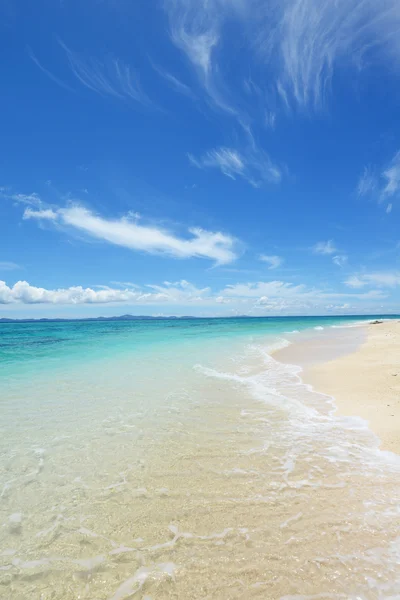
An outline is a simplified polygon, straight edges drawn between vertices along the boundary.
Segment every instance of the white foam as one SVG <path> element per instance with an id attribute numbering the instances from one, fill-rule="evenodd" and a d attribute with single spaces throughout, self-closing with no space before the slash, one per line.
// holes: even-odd
<path id="1" fill-rule="evenodd" d="M 263 372 L 257 375 L 245 377 L 232 373 L 221 372 L 211 368 L 200 365 L 195 365 L 195 369 L 206 376 L 234 382 L 244 386 L 248 387 L 254 397 L 273 407 L 286 411 L 292 415 L 299 414 L 309 417 L 317 415 L 315 411 L 294 398 L 289 398 L 279 392 L 275 387 L 269 386 L 269 382 L 273 385 L 274 381 L 268 381 L 268 372 Z M 273 361 L 277 365 L 281 365 L 277 361 Z M 268 357 L 272 360 L 272 357 Z"/>
<path id="2" fill-rule="evenodd" d="M 269 343 L 265 348 L 266 352 L 270 353 L 279 351 L 293 344 L 292 343 L 292 342 L 284 338 L 281 338 L 272 343 Z"/>
<path id="3" fill-rule="evenodd" d="M 323 328 L 325 327 L 320 326 L 316 326 L 315 328 L 314 326 L 314 330 L 320 331 L 325 329 Z"/>
<path id="4" fill-rule="evenodd" d="M 371 323 L 370 319 L 366 320 L 364 320 L 356 321 L 340 325 L 332 325 L 329 327 L 334 328 L 340 328 L 338 329 L 347 328 L 351 328 L 362 327 Z"/>
<path id="5" fill-rule="evenodd" d="M 328 464 L 339 463 L 352 466 L 364 472 L 375 473 L 388 468 L 398 471 L 400 466 L 400 457 L 392 453 L 379 451 L 379 438 L 369 430 L 367 421 L 358 417 L 344 417 L 336 415 L 336 405 L 333 397 L 315 391 L 311 385 L 302 383 L 300 366 L 277 362 L 269 353 L 271 348 L 284 344 L 288 344 L 287 340 L 280 339 L 266 345 L 252 345 L 247 347 L 247 356 L 243 356 L 242 364 L 235 365 L 235 372 L 229 372 L 196 364 L 195 369 L 207 377 L 220 379 L 232 384 L 246 387 L 252 396 L 274 410 L 286 411 L 287 420 L 280 421 L 283 425 L 282 433 L 277 435 L 285 435 L 284 442 L 304 444 L 306 439 L 325 440 L 325 449 L 319 453 Z M 293 484 L 289 487 L 330 487 L 311 477 L 312 481 L 304 479 Z M 249 451 L 256 453 L 269 452 L 274 443 L 270 441 L 264 448 L 257 447 Z M 290 472 L 285 468 L 281 474 L 287 486 Z M 332 484 L 332 487 L 344 487 L 345 479 Z M 278 417 L 271 413 L 271 425 L 274 432 L 273 422 Z M 296 447 L 292 446 L 292 458 L 296 458 Z M 242 416 L 248 415 L 253 418 L 252 414 L 245 411 Z M 257 361 L 261 362 L 257 371 Z M 265 424 L 270 423 L 267 417 Z"/>

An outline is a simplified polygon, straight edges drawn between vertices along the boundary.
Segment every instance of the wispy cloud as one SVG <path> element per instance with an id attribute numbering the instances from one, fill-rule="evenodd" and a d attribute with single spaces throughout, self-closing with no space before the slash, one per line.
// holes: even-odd
<path id="1" fill-rule="evenodd" d="M 332 240 L 329 240 L 325 242 L 318 242 L 312 249 L 314 253 L 324 255 L 331 255 L 337 252 L 337 249 L 334 244 Z"/>
<path id="2" fill-rule="evenodd" d="M 377 183 L 376 177 L 369 167 L 365 167 L 363 172 L 359 180 L 357 187 L 357 192 L 360 197 L 368 195 L 372 193 L 376 190 L 378 184 Z"/>
<path id="3" fill-rule="evenodd" d="M 144 105 L 151 104 L 150 100 L 141 87 L 137 72 L 130 66 L 124 63 L 121 59 L 109 58 L 103 61 L 91 58 L 87 59 L 74 52 L 63 42 L 59 40 L 60 45 L 65 52 L 71 71 L 80 83 L 92 91 L 104 96 L 111 96 L 118 99 L 131 100 Z"/>
<path id="4" fill-rule="evenodd" d="M 167 255 L 177 258 L 188 258 L 199 257 L 214 260 L 216 264 L 226 264 L 236 259 L 236 240 L 227 234 L 220 232 L 212 232 L 199 228 L 189 228 L 189 237 L 180 237 L 165 229 L 152 225 L 145 225 L 138 222 L 129 215 L 116 219 L 107 219 L 79 205 L 69 207 L 34 210 L 27 208 L 24 213 L 24 219 L 46 220 L 62 226 L 78 231 L 96 239 L 133 250 Z"/>
<path id="5" fill-rule="evenodd" d="M 240 77 L 227 69 L 226 46 L 228 42 L 226 24 L 236 19 L 245 31 L 253 28 L 256 21 L 252 18 L 260 0 L 165 0 L 164 4 L 169 18 L 171 40 L 185 55 L 199 85 L 203 92 L 202 98 L 209 107 L 231 120 L 230 130 L 235 132 L 235 149 L 225 145 L 210 150 L 200 157 L 190 156 L 192 163 L 199 167 L 216 167 L 229 177 L 234 178 L 238 176 L 245 178 L 253 187 L 259 187 L 266 182 L 280 182 L 284 171 L 274 163 L 254 135 L 256 124 L 263 128 L 275 129 L 276 113 L 267 108 L 267 95 L 263 80 L 260 86 L 249 77 Z M 253 36 L 245 51 L 253 53 Z M 250 102 L 249 97 L 257 95 L 257 102 Z"/>
<path id="6" fill-rule="evenodd" d="M 382 199 L 391 198 L 399 192 L 400 188 L 400 151 L 395 154 L 390 163 L 382 172 L 382 177 L 385 183 L 381 191 L 381 195 Z"/>
<path id="7" fill-rule="evenodd" d="M 353 288 L 361 288 L 367 286 L 390 287 L 394 287 L 400 285 L 400 272 L 374 272 L 372 273 L 366 273 L 356 274 L 349 277 L 345 282 L 346 285 Z"/>
<path id="8" fill-rule="evenodd" d="M 31 59 L 38 68 L 49 78 L 58 85 L 68 91 L 75 93 L 75 90 L 63 81 L 57 77 L 42 65 L 37 58 L 29 46 L 28 48 L 28 52 Z"/>
<path id="9" fill-rule="evenodd" d="M 216 51 L 220 41 L 221 28 L 227 15 L 237 11 L 242 0 L 187 0 L 166 0 L 164 4 L 169 18 L 171 40 L 185 55 L 195 70 L 199 81 L 207 95 L 207 99 L 213 107 L 233 115 L 237 115 L 237 110 L 228 99 L 228 95 L 222 92 L 223 85 L 220 80 L 220 75 L 216 59 Z"/>
<path id="10" fill-rule="evenodd" d="M 266 114 L 265 119 L 265 123 L 266 127 L 272 130 L 274 130 L 276 126 L 276 113 L 272 111 L 268 111 Z"/>
<path id="11" fill-rule="evenodd" d="M 340 267 L 342 267 L 346 265 L 348 261 L 348 256 L 343 254 L 341 255 L 339 255 L 333 256 L 332 261 L 334 264 Z"/>
<path id="12" fill-rule="evenodd" d="M 268 269 L 275 269 L 282 265 L 282 264 L 285 260 L 281 257 L 276 255 L 259 255 L 259 260 L 268 264 Z"/>
<path id="13" fill-rule="evenodd" d="M 12 201 L 18 204 L 22 204 L 38 208 L 44 204 L 38 194 L 34 193 L 29 194 L 17 193 L 10 193 L 7 189 L 3 188 L 4 189 L 0 189 L 0 196 L 7 199 Z"/>
<path id="14" fill-rule="evenodd" d="M 287 98 L 301 107 L 320 108 L 330 90 L 335 70 L 345 66 L 360 70 L 368 65 L 369 60 L 378 53 L 386 53 L 389 61 L 395 56 L 399 59 L 399 47 L 397 43 L 397 36 L 400 29 L 400 15 L 397 0 L 384 0 L 380 3 L 370 1 L 348 0 L 283 0 L 277 4 L 275 15 L 276 27 L 271 41 L 271 33 L 265 25 L 271 18 L 271 7 L 269 3 L 258 3 L 264 6 L 264 32 L 260 32 L 257 42 L 260 51 L 270 60 L 278 50 L 281 60 L 281 74 L 278 81 Z"/>
<path id="15" fill-rule="evenodd" d="M 184 83 L 174 75 L 168 71 L 158 66 L 152 62 L 152 66 L 157 73 L 168 82 L 169 85 L 176 91 L 190 98 L 194 99 L 195 95 L 189 86 Z"/>
<path id="16" fill-rule="evenodd" d="M 245 165 L 242 158 L 238 152 L 232 149 L 222 147 L 220 148 L 209 151 L 199 159 L 196 159 L 193 155 L 189 154 L 188 157 L 191 163 L 198 168 L 219 168 L 223 174 L 234 179 L 238 175 L 243 176 Z"/>
<path id="17" fill-rule="evenodd" d="M 232 148 L 224 147 L 220 147 L 208 151 L 201 157 L 197 158 L 190 154 L 188 156 L 191 163 L 198 168 L 202 169 L 207 168 L 218 168 L 224 175 L 233 179 L 240 177 L 244 179 L 254 187 L 258 188 L 265 183 L 279 183 L 282 177 L 282 173 L 278 166 L 274 165 L 266 153 L 260 151 L 256 152 L 250 150 L 245 155 Z"/>
<path id="18" fill-rule="evenodd" d="M 358 74 L 381 56 L 389 65 L 400 58 L 398 35 L 400 28 L 400 13 L 397 0 L 383 0 L 377 3 L 370 0 L 282 0 L 278 2 L 259 0 L 165 0 L 165 6 L 169 17 L 171 38 L 174 44 L 183 51 L 196 70 L 212 102 L 223 107 L 229 96 L 220 94 L 218 84 L 223 51 L 231 31 L 226 25 L 233 20 L 239 21 L 245 36 L 241 40 L 244 52 L 255 53 L 265 66 L 265 76 L 268 80 L 268 86 L 262 79 L 255 84 L 266 92 L 274 88 L 278 97 L 285 108 L 320 109 L 329 93 L 336 70 L 353 68 Z M 228 101 L 228 108 L 233 106 Z"/>
<path id="19" fill-rule="evenodd" d="M 20 265 L 17 264 L 13 262 L 5 261 L 0 261 L 0 271 L 5 271 L 16 270 L 21 268 Z"/>
<path id="20" fill-rule="evenodd" d="M 400 194 L 400 151 L 397 151 L 388 163 L 379 169 L 376 169 L 379 175 L 375 175 L 373 170 L 369 167 L 365 168 L 358 183 L 357 190 L 359 196 L 369 196 L 376 199 L 380 203 L 386 203 L 386 212 L 389 214 L 392 210 L 392 199 L 396 199 Z"/>

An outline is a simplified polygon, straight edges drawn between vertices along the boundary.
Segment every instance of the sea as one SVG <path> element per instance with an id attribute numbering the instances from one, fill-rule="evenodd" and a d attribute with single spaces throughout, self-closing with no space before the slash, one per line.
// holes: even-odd
<path id="1" fill-rule="evenodd" d="M 243 600 L 367 600 L 400 600 L 400 457 L 379 449 L 379 442 L 363 419 L 338 416 L 333 398 L 317 392 L 301 381 L 301 367 L 277 362 L 273 352 L 307 336 L 346 336 L 350 348 L 353 332 L 362 330 L 369 317 L 252 318 L 0 323 L 0 598 L 6 600 Z"/>

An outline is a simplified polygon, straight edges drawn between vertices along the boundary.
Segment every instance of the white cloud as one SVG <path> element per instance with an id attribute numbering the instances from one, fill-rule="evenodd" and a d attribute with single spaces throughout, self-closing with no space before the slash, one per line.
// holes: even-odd
<path id="1" fill-rule="evenodd" d="M 234 238 L 221 232 L 212 232 L 198 228 L 189 228 L 190 237 L 186 238 L 180 237 L 167 230 L 153 226 L 141 224 L 127 216 L 117 219 L 106 219 L 79 205 L 75 205 L 66 208 L 33 210 L 27 208 L 24 213 L 24 219 L 50 220 L 57 224 L 72 228 L 94 238 L 133 250 L 170 255 L 176 258 L 187 258 L 198 257 L 212 259 L 218 264 L 225 264 L 233 261 L 237 256 L 235 248 L 236 242 Z"/>
<path id="2" fill-rule="evenodd" d="M 218 304 L 228 304 L 232 301 L 230 300 L 232 299 L 226 298 L 223 296 L 218 296 L 215 298 L 215 302 Z"/>
<path id="3" fill-rule="evenodd" d="M 332 260 L 334 264 L 340 267 L 343 267 L 348 261 L 348 256 L 346 255 L 337 255 L 333 257 Z"/>
<path id="4" fill-rule="evenodd" d="M 225 176 L 235 179 L 239 176 L 248 181 L 254 187 L 258 188 L 264 183 L 277 183 L 281 180 L 282 174 L 279 168 L 273 164 L 267 154 L 260 150 L 250 150 L 243 154 L 234 149 L 225 147 L 220 147 L 206 152 L 202 157 L 196 158 L 190 154 L 188 156 L 191 163 L 198 168 L 218 168 Z"/>
<path id="5" fill-rule="evenodd" d="M 373 273 L 365 273 L 353 275 L 348 278 L 345 282 L 346 285 L 353 288 L 359 288 L 367 286 L 390 287 L 394 287 L 400 284 L 400 272 L 375 272 Z"/>
<path id="6" fill-rule="evenodd" d="M 22 305 L 33 307 L 72 305 L 124 305 L 131 307 L 134 314 L 138 312 L 134 307 L 139 307 L 143 314 L 149 314 L 149 307 L 168 307 L 168 314 L 199 314 L 203 315 L 240 314 L 258 315 L 291 314 L 330 314 L 334 312 L 374 312 L 374 307 L 371 302 L 381 302 L 386 296 L 380 291 L 372 290 L 365 293 L 338 293 L 309 287 L 303 284 L 297 285 L 284 281 L 257 282 L 233 285 L 214 292 L 208 287 L 199 288 L 185 279 L 175 282 L 166 281 L 160 285 L 139 286 L 133 283 L 121 284 L 114 283 L 114 287 L 98 285 L 87 289 L 77 285 L 69 288 L 46 289 L 34 286 L 24 281 L 19 281 L 13 286 L 8 286 L 4 281 L 0 281 L 0 304 L 12 311 L 14 307 Z"/>
<path id="7" fill-rule="evenodd" d="M 199 289 L 185 281 L 177 282 L 172 286 L 147 286 L 155 290 L 151 292 L 129 288 L 123 289 L 116 289 L 105 286 L 95 286 L 102 289 L 84 288 L 80 286 L 75 286 L 67 288 L 47 289 L 34 286 L 25 281 L 19 281 L 12 287 L 8 286 L 4 281 L 0 281 L 0 304 L 48 304 L 71 305 L 121 303 L 142 305 L 151 304 L 159 304 L 200 303 L 209 295 L 209 288 Z"/>
<path id="8" fill-rule="evenodd" d="M 222 295 L 230 297 L 258 298 L 265 297 L 280 297 L 297 296 L 302 295 L 308 291 L 304 284 L 296 285 L 290 283 L 276 280 L 276 281 L 245 283 L 240 283 L 233 285 L 229 285 L 223 290 Z"/>
<path id="9" fill-rule="evenodd" d="M 227 286 L 221 293 L 222 297 L 245 298 L 254 298 L 258 304 L 264 304 L 273 300 L 285 301 L 285 307 L 291 306 L 298 309 L 305 308 L 326 307 L 325 302 L 328 300 L 350 298 L 356 300 L 381 299 L 387 296 L 380 291 L 372 290 L 366 293 L 335 292 L 330 290 L 324 290 L 309 287 L 304 284 L 300 284 L 296 285 L 292 283 L 276 280 L 276 281 L 245 283 Z"/>
<path id="10" fill-rule="evenodd" d="M 34 210 L 30 208 L 26 208 L 23 214 L 23 219 L 26 220 L 32 219 L 43 220 L 56 221 L 58 218 L 58 214 L 54 210 L 50 209 L 42 209 Z"/>
<path id="11" fill-rule="evenodd" d="M 389 203 L 386 208 L 386 213 L 389 214 L 392 212 L 393 205 L 391 204 L 393 203 Z"/>
<path id="12" fill-rule="evenodd" d="M 19 281 L 13 286 L 7 285 L 4 281 L 0 281 L 0 305 L 89 305 L 122 304 L 136 306 L 160 306 L 181 307 L 185 306 L 189 309 L 196 307 L 206 310 L 209 315 L 212 310 L 220 311 L 225 306 L 230 310 L 242 314 L 280 314 L 317 313 L 334 310 L 332 302 L 347 299 L 357 301 L 380 300 L 386 296 L 381 292 L 373 290 L 366 293 L 338 293 L 310 288 L 303 284 L 299 285 L 281 281 L 259 282 L 233 285 L 214 293 L 209 287 L 200 288 L 184 279 L 176 282 L 165 282 L 161 285 L 149 285 L 141 287 L 131 283 L 122 287 L 114 287 L 99 285 L 88 288 L 77 286 L 66 288 L 48 289 L 34 286 L 25 281 Z"/>
<path id="13" fill-rule="evenodd" d="M 275 255 L 260 255 L 259 260 L 263 261 L 269 265 L 268 269 L 274 269 L 279 267 L 283 262 L 283 258 L 279 256 Z"/>
<path id="14" fill-rule="evenodd" d="M 317 254 L 325 255 L 329 255 L 333 254 L 338 251 L 337 250 L 332 240 L 329 240 L 325 242 L 320 242 L 316 244 L 313 248 L 313 252 Z"/>

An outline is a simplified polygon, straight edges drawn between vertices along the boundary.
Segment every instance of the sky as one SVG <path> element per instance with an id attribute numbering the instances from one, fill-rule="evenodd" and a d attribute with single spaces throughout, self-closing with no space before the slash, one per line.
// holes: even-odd
<path id="1" fill-rule="evenodd" d="M 400 313 L 400 3 L 396 0 L 88 0 L 0 0 L 1 92 L 0 213 L 0 317 L 77 317 L 126 314 L 220 316 Z"/>

